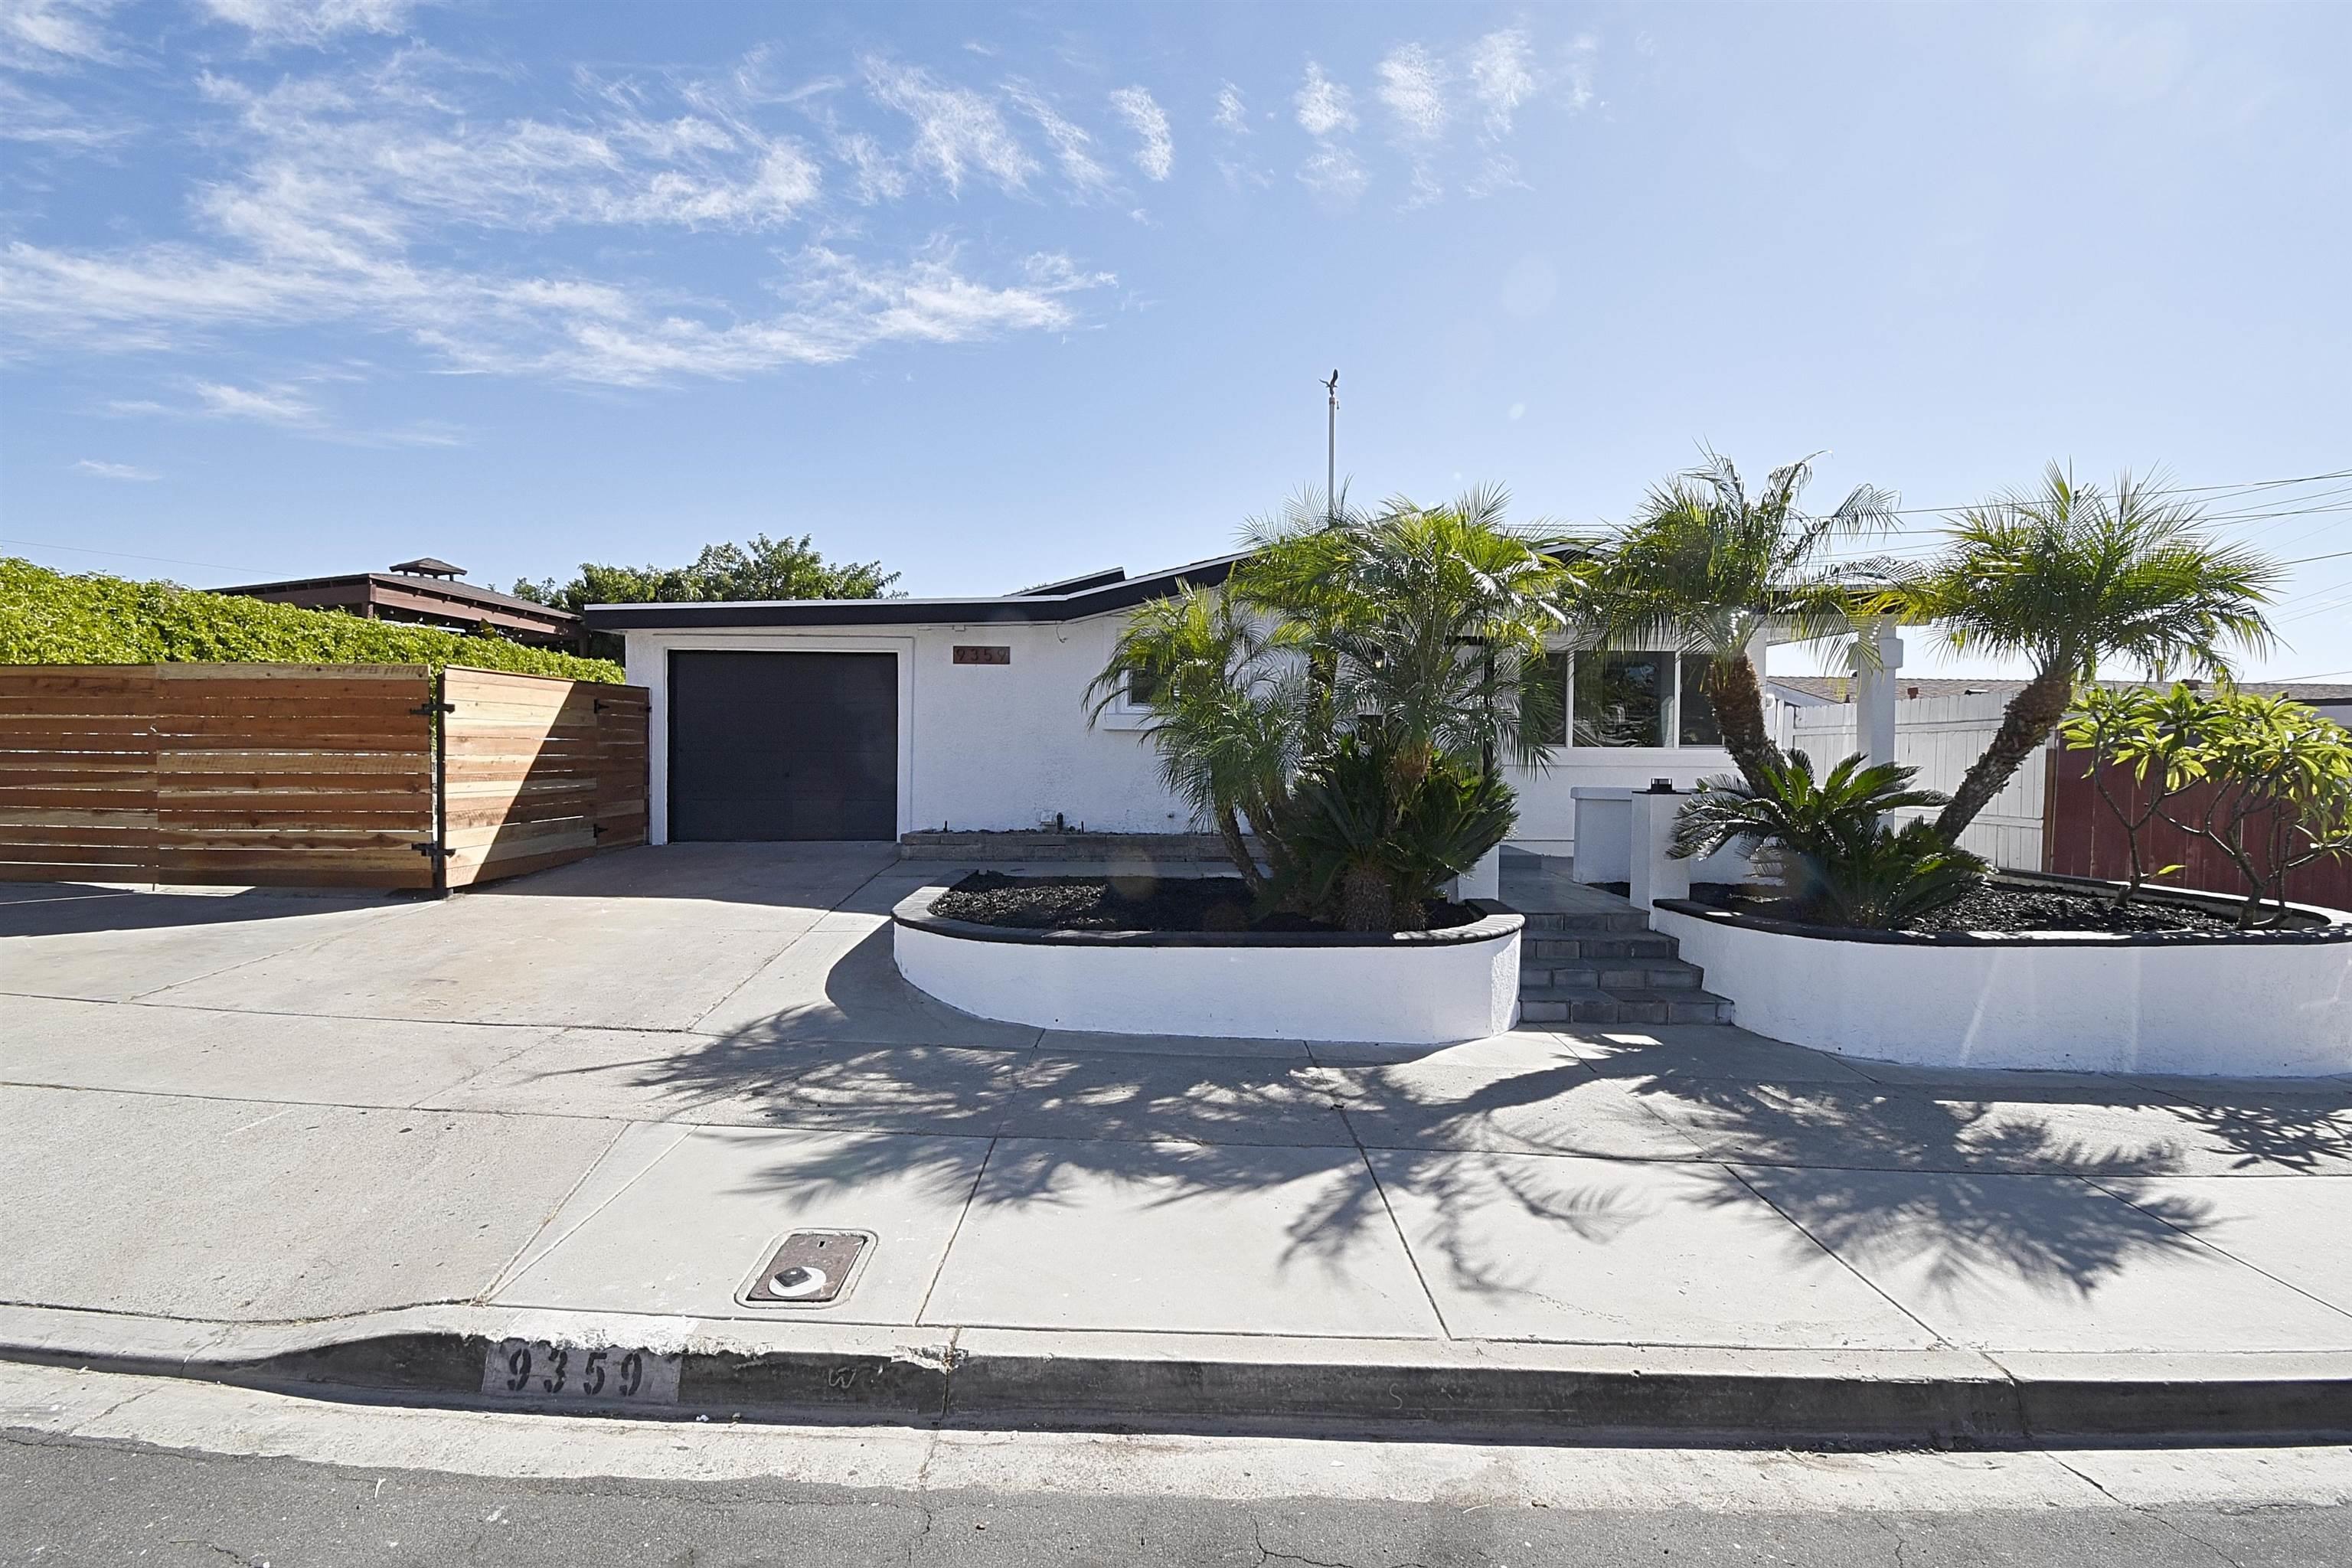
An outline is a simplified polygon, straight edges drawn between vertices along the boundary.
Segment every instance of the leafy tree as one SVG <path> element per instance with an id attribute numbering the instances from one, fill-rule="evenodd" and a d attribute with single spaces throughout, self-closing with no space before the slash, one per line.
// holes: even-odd
<path id="1" fill-rule="evenodd" d="M 2259 651 L 2273 640 L 2263 611 L 2279 568 L 2260 552 L 2219 543 L 2206 532 L 2195 506 L 2168 498 L 2158 482 L 2123 475 L 2111 489 L 2076 483 L 2068 470 L 2053 462 L 2037 491 L 2014 491 L 1963 514 L 1944 553 L 1902 595 L 1910 617 L 1940 622 L 1955 649 L 2024 659 L 2033 677 L 2008 703 L 2000 728 L 1937 818 L 1937 830 L 1954 842 L 2061 722 L 2077 683 L 2096 679 L 2102 665 L 2118 658 L 2137 662 L 2158 676 L 2184 662 L 2216 679 L 2228 677 L 2227 645 Z"/>
<path id="2" fill-rule="evenodd" d="M 1708 449 L 1701 465 L 1652 489 L 1636 515 L 1599 559 L 1583 609 L 1606 647 L 1670 649 L 1707 657 L 1703 688 L 1714 707 L 1725 746 L 1749 782 L 1760 784 L 1782 761 L 1766 726 L 1760 684 L 1748 649 L 1769 629 L 1805 639 L 1852 633 L 1860 600 L 1852 585 L 1853 567 L 1842 571 L 1827 558 L 1830 545 L 1884 529 L 1892 522 L 1893 493 L 1870 485 L 1858 486 L 1827 516 L 1808 516 L 1797 505 L 1812 475 L 1811 457 L 1773 469 L 1752 496 L 1730 460 Z"/>
<path id="3" fill-rule="evenodd" d="M 830 564 L 814 546 L 812 535 L 772 540 L 761 533 L 746 544 L 724 543 L 704 545 L 692 564 L 680 567 L 631 567 L 583 563 L 572 581 L 518 582 L 512 590 L 517 596 L 577 612 L 589 604 L 809 599 L 867 599 L 887 596 L 900 574 L 882 572 L 879 562 Z"/>
<path id="4" fill-rule="evenodd" d="M 2239 918 L 2242 926 L 2272 924 L 2285 912 L 2285 881 L 2294 869 L 2321 859 L 2352 855 L 2352 732 L 2287 698 L 2225 690 L 2204 699 L 2192 737 L 2209 788 L 2195 810 L 2166 808 L 2175 826 L 2214 845 L 2243 876 L 2251 892 Z M 2261 912 L 2266 900 L 2279 907 L 2267 917 Z"/>
<path id="5" fill-rule="evenodd" d="M 2139 894 L 2148 878 L 2167 876 L 2182 868 L 2177 864 L 2150 868 L 2147 863 L 2146 835 L 2175 795 L 2204 778 L 2208 760 L 2200 742 L 2205 701 L 2195 689 L 2178 682 L 2166 692 L 2144 687 L 2091 687 L 2083 692 L 2074 710 L 2064 718 L 2058 732 L 2066 748 L 2092 753 L 2085 777 L 2126 834 L 2129 868 L 2116 901 L 2126 904 Z M 2113 776 L 2116 770 L 2130 780 L 2129 787 L 2118 795 Z"/>

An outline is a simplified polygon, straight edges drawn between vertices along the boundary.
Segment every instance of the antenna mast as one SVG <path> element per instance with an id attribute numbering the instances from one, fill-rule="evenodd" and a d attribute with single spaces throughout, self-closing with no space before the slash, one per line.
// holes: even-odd
<path id="1" fill-rule="evenodd" d="M 1336 418 L 1339 406 L 1336 389 L 1339 373 L 1336 367 L 1327 382 L 1323 382 L 1328 395 L 1327 435 L 1327 528 L 1336 527 Z"/>

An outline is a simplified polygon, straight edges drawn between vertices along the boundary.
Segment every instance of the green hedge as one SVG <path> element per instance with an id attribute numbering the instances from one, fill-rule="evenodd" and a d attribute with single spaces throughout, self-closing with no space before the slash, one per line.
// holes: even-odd
<path id="1" fill-rule="evenodd" d="M 65 575 L 18 558 L 0 557 L 0 664 L 132 664 L 167 662 L 381 663 L 467 666 L 609 683 L 625 679 L 619 664 L 527 647 L 497 637 L 455 633 L 189 589 L 166 582 L 134 581 L 100 574 Z"/>

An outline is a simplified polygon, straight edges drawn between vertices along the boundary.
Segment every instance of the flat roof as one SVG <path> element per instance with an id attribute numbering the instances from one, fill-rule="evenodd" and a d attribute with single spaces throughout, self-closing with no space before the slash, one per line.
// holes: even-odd
<path id="1" fill-rule="evenodd" d="M 494 605 L 519 613 L 569 622 L 577 618 L 573 612 L 454 579 L 386 572 L 364 572 L 280 581 L 222 586 L 206 591 L 227 595 L 253 595 L 364 584 L 384 585 L 430 596 L 457 598 L 474 603 Z"/>
<path id="2" fill-rule="evenodd" d="M 591 605 L 583 614 L 588 626 L 605 631 L 670 628 L 808 626 L 1066 622 L 1128 608 L 1174 593 L 1180 584 L 1220 585 L 1244 552 L 1237 552 L 1130 578 L 1109 570 L 1015 594 L 981 597 L 684 602 Z"/>

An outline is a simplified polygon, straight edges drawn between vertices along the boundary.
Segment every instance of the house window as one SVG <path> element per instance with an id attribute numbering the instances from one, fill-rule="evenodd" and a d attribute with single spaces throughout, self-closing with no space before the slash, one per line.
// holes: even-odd
<path id="1" fill-rule="evenodd" d="M 1124 699 L 1127 707 L 1137 710 L 1148 710 L 1160 700 L 1166 689 L 1166 676 L 1156 670 L 1130 669 L 1127 672 Z"/>
<path id="2" fill-rule="evenodd" d="M 1673 655 L 1662 653 L 1585 651 L 1574 659 L 1571 711 L 1571 744 L 1581 747 L 1658 747 L 1665 744 L 1667 704 L 1672 692 Z"/>
<path id="3" fill-rule="evenodd" d="M 1543 679 L 1554 692 L 1566 693 L 1561 721 L 1554 727 L 1553 742 L 1597 748 L 1717 747 L 1722 737 L 1714 705 L 1704 688 L 1708 656 L 1668 651 L 1584 652 L 1552 654 L 1547 657 Z"/>
<path id="4" fill-rule="evenodd" d="M 1704 687 L 1704 678 L 1712 660 L 1706 654 L 1681 654 L 1676 732 L 1679 746 L 1720 747 L 1722 735 L 1715 706 Z"/>

